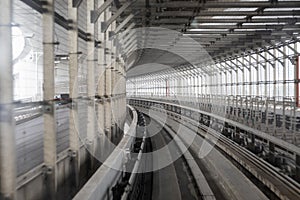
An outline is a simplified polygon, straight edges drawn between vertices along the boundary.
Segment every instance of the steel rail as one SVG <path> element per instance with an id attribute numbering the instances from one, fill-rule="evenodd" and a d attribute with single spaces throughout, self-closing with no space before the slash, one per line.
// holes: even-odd
<path id="1" fill-rule="evenodd" d="M 236 161 L 243 166 L 251 173 L 268 187 L 272 191 L 282 199 L 296 199 L 300 198 L 300 184 L 295 181 L 289 177 L 281 173 L 274 167 L 265 161 L 259 158 L 252 153 L 245 149 L 239 146 L 235 143 L 229 139 L 222 135 L 216 131 L 204 125 L 203 124 L 199 126 L 195 120 L 177 113 L 173 111 L 167 110 L 168 114 L 175 118 L 173 120 L 178 121 L 176 118 L 180 118 L 185 120 L 197 130 L 200 126 L 201 130 L 196 132 L 203 137 L 208 137 L 204 135 L 208 133 L 208 134 L 218 140 L 217 146 Z M 172 104 L 172 105 L 193 111 L 196 109 L 180 105 Z M 188 128 L 194 131 L 196 131 L 190 127 L 185 125 Z M 164 102 L 159 102 L 165 104 L 171 104 Z M 268 181 L 268 184 L 265 184 L 265 181 Z M 276 184 L 273 182 L 277 181 Z M 268 175 L 263 174 L 267 173 Z M 257 173 L 260 171 L 261 173 Z M 278 185 L 280 188 L 279 190 Z M 284 190 L 284 192 L 281 191 Z"/>

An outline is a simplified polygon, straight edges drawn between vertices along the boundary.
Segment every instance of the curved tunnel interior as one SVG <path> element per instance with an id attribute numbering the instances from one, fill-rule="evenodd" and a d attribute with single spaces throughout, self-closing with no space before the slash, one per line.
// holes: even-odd
<path id="1" fill-rule="evenodd" d="M 216 199 L 220 200 L 239 199 L 248 200 L 261 199 L 300 199 L 300 0 L 91 0 L 0 0 L 0 200 L 69 199 L 123 199 Z"/>

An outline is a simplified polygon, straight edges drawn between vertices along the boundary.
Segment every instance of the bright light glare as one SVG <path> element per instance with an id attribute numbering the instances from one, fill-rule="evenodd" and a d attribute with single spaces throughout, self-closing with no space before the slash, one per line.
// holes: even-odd
<path id="1" fill-rule="evenodd" d="M 12 27 L 12 40 L 13 56 L 13 60 L 14 60 L 19 57 L 23 50 L 25 46 L 25 40 L 22 32 L 20 28 L 18 27 Z"/>

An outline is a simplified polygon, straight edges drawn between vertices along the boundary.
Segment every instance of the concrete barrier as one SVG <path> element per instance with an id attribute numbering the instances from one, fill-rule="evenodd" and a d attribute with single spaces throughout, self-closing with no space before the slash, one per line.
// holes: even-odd
<path id="1" fill-rule="evenodd" d="M 123 138 L 118 145 L 101 166 L 83 187 L 77 194 L 73 199 L 76 200 L 81 200 L 83 199 L 88 200 L 111 199 L 112 192 L 111 191 L 111 187 L 115 185 L 115 184 L 121 177 L 126 158 L 126 155 L 129 149 L 131 149 L 135 138 L 137 121 L 138 121 L 137 113 L 134 108 L 128 105 L 128 109 L 129 108 L 133 114 L 133 119 L 131 124 L 127 132 L 126 131 Z M 114 168 L 109 167 L 114 165 Z"/>

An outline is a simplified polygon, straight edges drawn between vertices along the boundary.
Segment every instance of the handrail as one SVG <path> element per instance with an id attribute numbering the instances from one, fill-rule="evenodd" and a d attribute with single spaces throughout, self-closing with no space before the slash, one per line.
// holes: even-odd
<path id="1" fill-rule="evenodd" d="M 118 177 L 122 175 L 123 168 L 126 158 L 126 150 L 130 148 L 133 144 L 136 133 L 136 129 L 138 118 L 137 113 L 133 107 L 127 105 L 133 114 L 133 119 L 128 130 L 124 135 L 124 136 L 118 145 L 101 166 L 88 181 L 83 187 L 76 195 L 72 200 L 83 200 L 81 199 L 90 200 L 94 200 L 105 199 L 106 196 L 109 195 L 109 189 L 118 181 Z M 108 167 L 110 166 L 114 166 L 114 168 Z"/>
<path id="2" fill-rule="evenodd" d="M 170 105 L 180 106 L 183 109 L 187 109 L 189 110 L 198 112 L 216 119 L 227 123 L 240 128 L 247 131 L 248 132 L 258 136 L 271 142 L 291 152 L 298 154 L 300 153 L 300 147 L 282 140 L 274 136 L 264 132 L 245 125 L 230 119 L 205 111 L 182 105 L 177 104 L 164 101 L 159 101 L 151 99 L 145 99 L 147 98 L 142 99 L 138 98 L 130 98 L 133 100 L 139 100 L 152 102 L 157 103 L 164 103 Z"/>

